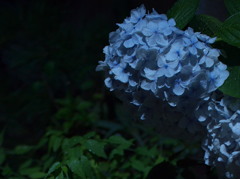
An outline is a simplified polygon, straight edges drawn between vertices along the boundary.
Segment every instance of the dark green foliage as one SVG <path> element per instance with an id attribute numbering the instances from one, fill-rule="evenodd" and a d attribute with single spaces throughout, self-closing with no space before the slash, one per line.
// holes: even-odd
<path id="1" fill-rule="evenodd" d="M 236 13 L 240 12 L 240 0 L 224 0 L 224 2 L 229 13 L 232 15 Z"/>
<path id="2" fill-rule="evenodd" d="M 222 22 L 215 18 L 211 16 L 203 15 L 195 15 L 191 22 L 190 22 L 189 26 L 193 28 L 195 31 L 200 32 L 204 34 L 206 34 L 212 37 L 216 36 L 218 30 L 222 24 Z"/>
<path id="3" fill-rule="evenodd" d="M 174 18 L 174 19 L 176 22 L 178 28 L 183 29 L 191 20 L 194 16 L 197 9 L 198 8 L 199 0 L 178 0 L 170 10 L 168 11 L 167 16 L 170 18 Z"/>
<path id="4" fill-rule="evenodd" d="M 238 98 L 240 98 L 240 89 L 239 91 L 240 87 L 240 66 L 236 66 L 232 67 L 229 67 L 228 69 L 230 73 L 230 75 L 227 80 L 226 80 L 224 85 L 219 89 L 225 94 Z"/>
<path id="5" fill-rule="evenodd" d="M 240 47 L 240 20 L 239 22 L 240 16 L 240 12 L 233 15 L 226 20 L 224 22 L 220 28 L 217 34 L 222 40 L 230 44 L 231 45 L 238 47 Z"/>
<path id="6" fill-rule="evenodd" d="M 229 18 L 222 22 L 215 18 L 210 16 L 202 15 L 196 15 L 189 24 L 195 30 L 207 34 L 212 37 L 217 37 L 217 42 L 212 45 L 221 51 L 221 55 L 219 58 L 222 62 L 228 65 L 228 69 L 230 73 L 230 76 L 224 84 L 220 89 L 223 93 L 235 97 L 240 97 L 238 90 L 240 82 L 239 77 L 239 68 L 240 62 L 239 58 L 240 54 L 239 47 L 240 49 L 240 22 L 239 24 L 240 15 L 239 6 L 240 4 L 238 0 L 225 0 L 225 4 L 231 15 Z"/>

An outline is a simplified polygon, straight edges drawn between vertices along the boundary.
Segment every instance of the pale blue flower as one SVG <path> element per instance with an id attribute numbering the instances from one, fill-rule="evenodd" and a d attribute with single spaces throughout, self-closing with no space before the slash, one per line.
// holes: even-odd
<path id="1" fill-rule="evenodd" d="M 175 60 L 180 61 L 187 53 L 187 52 L 184 48 L 183 43 L 180 41 L 172 44 L 170 49 L 168 53 L 165 55 L 166 59 L 166 61 L 177 61 Z"/>
<path id="2" fill-rule="evenodd" d="M 157 23 L 155 22 L 151 22 L 151 20 L 143 30 L 142 33 L 147 37 L 146 39 L 147 43 L 151 46 L 154 46 L 158 44 L 163 46 L 167 45 L 168 41 L 165 38 L 163 33 L 165 28 L 168 28 L 169 26 L 167 22 L 168 21 L 161 21 Z"/>
<path id="3" fill-rule="evenodd" d="M 127 19 L 125 20 L 129 23 L 137 23 L 142 20 L 142 19 L 145 15 L 146 14 L 146 10 L 144 6 L 145 5 L 141 5 L 141 6 L 131 11 L 131 16 Z"/>
<path id="4" fill-rule="evenodd" d="M 216 49 L 209 49 L 205 48 L 207 49 L 203 49 L 203 53 L 204 53 L 203 57 L 200 59 L 199 64 L 201 64 L 205 63 L 206 67 L 211 67 L 213 66 L 215 61 L 218 57 L 219 55 L 219 51 Z"/>
<path id="5" fill-rule="evenodd" d="M 179 61 L 175 60 L 177 61 L 166 62 L 166 58 L 159 56 L 158 56 L 157 60 L 157 64 L 159 68 L 158 71 L 158 76 L 160 77 L 162 76 L 171 77 L 180 71 L 180 69 L 178 65 L 179 65 Z"/>
<path id="6" fill-rule="evenodd" d="M 146 19 L 150 21 L 156 20 L 158 21 L 161 20 L 159 21 L 163 20 L 167 20 L 168 19 L 166 15 L 164 14 L 158 14 L 154 8 L 152 11 L 152 13 L 146 15 Z"/>
<path id="7" fill-rule="evenodd" d="M 141 37 L 137 34 L 136 34 L 129 36 L 129 38 L 125 41 L 124 41 L 123 45 L 125 46 L 123 47 L 130 48 L 131 48 L 135 45 L 140 44 L 144 44 L 143 40 L 142 42 L 142 37 Z"/>
<path id="8" fill-rule="evenodd" d="M 212 38 L 207 35 L 198 33 L 197 35 L 198 39 L 205 43 L 212 44 L 216 41 L 216 37 L 214 37 Z"/>

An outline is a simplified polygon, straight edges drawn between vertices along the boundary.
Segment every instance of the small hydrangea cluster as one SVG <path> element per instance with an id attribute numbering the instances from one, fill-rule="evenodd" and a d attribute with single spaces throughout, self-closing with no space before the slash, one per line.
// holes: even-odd
<path id="1" fill-rule="evenodd" d="M 131 16 L 125 19 L 123 23 L 117 24 L 119 28 L 114 32 L 110 33 L 109 41 L 110 45 L 104 48 L 105 57 L 105 61 L 100 61 L 96 69 L 98 71 L 105 71 L 106 75 L 105 84 L 110 90 L 115 92 L 119 98 L 126 103 L 130 104 L 137 114 L 140 119 L 153 123 L 162 133 L 176 137 L 183 136 L 187 139 L 189 131 L 194 136 L 206 137 L 202 145 L 205 151 L 205 160 L 206 164 L 215 166 L 223 171 L 227 178 L 240 177 L 240 172 L 236 173 L 236 168 L 240 168 L 240 109 L 240 101 L 233 103 L 233 98 L 227 97 L 221 98 L 216 91 L 224 82 L 230 73 L 225 69 L 228 67 L 217 60 L 220 54 L 219 50 L 212 48 L 211 45 L 216 39 L 194 31 L 190 28 L 184 31 L 175 27 L 175 20 L 167 18 L 165 14 L 158 14 L 154 9 L 152 13 L 146 13 L 144 5 L 131 11 Z"/>
<path id="2" fill-rule="evenodd" d="M 228 178 L 240 178 L 240 174 L 239 170 L 240 166 L 240 110 L 240 100 L 230 97 L 225 96 L 219 100 L 215 100 L 219 98 L 218 94 L 217 96 L 212 97 L 207 106 L 207 107 L 201 109 L 199 113 L 203 114 L 200 118 L 204 118 L 208 121 L 206 127 L 208 132 L 206 137 L 202 144 L 204 151 L 205 149 L 205 154 L 204 158 L 207 165 L 216 166 L 220 174 L 224 175 Z M 205 115 L 205 117 L 202 116 Z"/>

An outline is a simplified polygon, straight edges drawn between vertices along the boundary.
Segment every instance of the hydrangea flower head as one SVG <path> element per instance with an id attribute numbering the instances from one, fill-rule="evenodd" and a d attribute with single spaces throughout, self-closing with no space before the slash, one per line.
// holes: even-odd
<path id="1" fill-rule="evenodd" d="M 239 170 L 240 166 L 240 110 L 240 100 L 235 99 L 231 97 L 225 96 L 219 100 L 214 99 L 217 97 L 212 98 L 208 105 L 207 110 L 200 112 L 205 112 L 206 116 L 208 114 L 209 121 L 206 127 L 207 129 L 207 136 L 203 142 L 202 146 L 205 151 L 205 155 L 204 158 L 207 165 L 215 166 L 219 171 L 220 175 L 227 178 L 240 178 L 240 174 Z"/>
<path id="2" fill-rule="evenodd" d="M 110 33 L 109 38 L 109 45 L 104 48 L 105 57 L 105 61 L 100 61 L 97 70 L 106 72 L 105 85 L 112 91 L 117 92 L 122 100 L 136 106 L 141 119 L 145 119 L 149 118 L 147 112 L 153 110 L 154 103 L 159 102 L 158 108 L 174 108 L 174 110 L 182 113 L 183 117 L 192 119 L 195 117 L 189 115 L 189 105 L 192 111 L 196 110 L 201 103 L 209 98 L 210 94 L 223 84 L 225 80 L 229 75 L 225 65 L 218 61 L 219 52 L 217 49 L 213 49 L 210 44 L 214 42 L 216 38 L 211 38 L 204 34 L 196 33 L 190 28 L 184 31 L 177 28 L 174 19 L 168 19 L 166 15 L 162 14 L 158 14 L 154 9 L 152 13 L 147 13 L 143 5 L 138 8 L 131 11 L 131 16 L 125 19 L 123 23 L 117 24 L 119 28 L 114 32 Z M 192 124 L 189 129 L 198 126 L 193 120 Z M 145 99 L 150 97 L 155 100 L 151 102 Z"/>

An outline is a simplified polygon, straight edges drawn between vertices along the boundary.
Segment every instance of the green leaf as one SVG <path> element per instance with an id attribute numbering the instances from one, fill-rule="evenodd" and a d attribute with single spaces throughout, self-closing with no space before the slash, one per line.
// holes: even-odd
<path id="1" fill-rule="evenodd" d="M 68 159 L 67 164 L 73 173 L 74 173 L 80 177 L 85 178 L 95 178 L 94 175 L 94 173 L 91 166 L 89 161 L 87 157 L 82 155 L 80 160 L 76 159 L 69 160 Z"/>
<path id="2" fill-rule="evenodd" d="M 50 168 L 48 171 L 47 176 L 49 175 L 61 167 L 61 163 L 59 162 L 55 162 Z"/>
<path id="3" fill-rule="evenodd" d="M 81 161 L 82 167 L 85 173 L 88 178 L 95 178 L 93 176 L 93 172 L 89 161 L 87 157 L 85 156 L 81 156 Z"/>
<path id="4" fill-rule="evenodd" d="M 237 13 L 228 18 L 223 24 L 220 28 L 217 34 L 217 36 L 221 38 L 224 41 L 231 45 L 238 47 L 240 47 L 240 13 Z"/>
<path id="5" fill-rule="evenodd" d="M 28 159 L 30 160 L 27 160 L 23 163 L 20 165 L 19 170 L 30 167 L 30 166 L 32 163 L 32 159 Z"/>
<path id="6" fill-rule="evenodd" d="M 199 2 L 199 0 L 178 0 L 171 9 L 167 12 L 167 16 L 170 18 L 174 18 L 175 22 L 176 20 L 177 27 L 180 27 L 178 28 L 183 29 L 191 20 L 194 16 L 198 6 Z"/>
<path id="7" fill-rule="evenodd" d="M 224 0 L 225 5 L 229 13 L 232 15 L 236 13 L 240 12 L 240 0 Z"/>
<path id="8" fill-rule="evenodd" d="M 13 154 L 20 155 L 25 154 L 32 150 L 34 148 L 32 146 L 24 145 L 20 145 L 14 148 L 16 149 L 13 150 Z"/>
<path id="9" fill-rule="evenodd" d="M 70 148 L 66 150 L 65 150 L 67 155 L 69 159 L 78 159 L 82 156 L 83 150 L 80 146 L 75 147 L 71 148 Z"/>
<path id="10" fill-rule="evenodd" d="M 69 179 L 68 171 L 68 167 L 64 166 L 60 167 L 62 168 L 62 172 L 65 174 L 66 178 L 67 179 Z"/>
<path id="11" fill-rule="evenodd" d="M 49 142 L 49 147 L 54 151 L 52 152 L 56 152 L 59 148 L 61 144 L 62 140 L 62 138 L 58 136 L 51 136 Z"/>
<path id="12" fill-rule="evenodd" d="M 129 141 L 120 136 L 114 135 L 116 136 L 111 136 L 108 140 L 109 143 L 117 144 L 128 145 L 130 146 L 132 143 L 132 141 Z"/>
<path id="13" fill-rule="evenodd" d="M 240 52 L 239 48 L 228 44 L 227 43 L 222 41 L 219 41 L 215 43 L 214 42 L 213 46 L 221 51 L 221 55 L 219 56 L 219 60 L 228 66 L 240 66 L 240 62 L 239 55 L 240 57 Z"/>
<path id="14" fill-rule="evenodd" d="M 30 173 L 28 176 L 32 179 L 41 179 L 45 177 L 46 175 L 46 173 L 42 172 L 32 172 L 34 173 Z"/>
<path id="15" fill-rule="evenodd" d="M 217 33 L 219 29 L 222 24 L 222 22 L 215 18 L 211 16 L 203 15 L 195 15 L 193 19 L 191 21 L 189 25 L 191 27 L 196 31 L 206 34 L 210 36 L 215 36 Z"/>
<path id="16" fill-rule="evenodd" d="M 32 174 L 40 171 L 40 168 L 38 167 L 35 167 L 31 168 L 24 168 L 19 171 L 21 175 L 25 175 L 30 176 Z"/>
<path id="17" fill-rule="evenodd" d="M 91 140 L 87 140 L 85 144 L 86 148 L 92 153 L 100 157 L 106 158 L 106 154 L 104 150 L 105 143 L 101 142 L 99 142 L 95 140 L 89 139 Z"/>
<path id="18" fill-rule="evenodd" d="M 88 139 L 93 137 L 96 136 L 96 132 L 92 131 L 93 132 L 89 132 L 83 136 L 83 138 Z"/>
<path id="19" fill-rule="evenodd" d="M 82 168 L 82 164 L 81 164 L 80 160 L 76 159 L 72 159 L 72 160 L 67 161 L 67 164 L 71 171 L 75 174 L 84 179 L 86 178 L 85 173 Z"/>
<path id="20" fill-rule="evenodd" d="M 116 136 L 111 136 L 107 141 L 108 143 L 118 145 L 118 146 L 113 149 L 110 154 L 109 158 L 111 159 L 116 155 L 118 155 L 123 156 L 124 154 L 124 150 L 128 149 L 132 144 L 133 141 L 131 140 L 127 140 L 120 136 L 118 136 L 114 135 Z"/>
<path id="21" fill-rule="evenodd" d="M 63 171 L 61 172 L 60 173 L 55 179 L 65 179 Z"/>
<path id="22" fill-rule="evenodd" d="M 133 157 L 130 161 L 132 167 L 139 171 L 144 173 L 148 173 L 148 172 L 151 168 L 152 167 L 145 166 L 145 163 L 141 161 L 134 158 Z"/>
<path id="23" fill-rule="evenodd" d="M 230 73 L 229 77 L 227 79 L 223 85 L 219 88 L 224 94 L 235 97 L 240 98 L 240 89 L 239 91 L 240 87 L 240 66 L 234 66 L 232 67 L 228 67 L 228 70 Z"/>
<path id="24" fill-rule="evenodd" d="M 80 136 L 75 136 L 71 138 L 65 138 L 63 141 L 62 145 L 62 149 L 65 150 L 75 146 L 75 145 L 80 144 L 83 142 L 83 138 Z"/>

